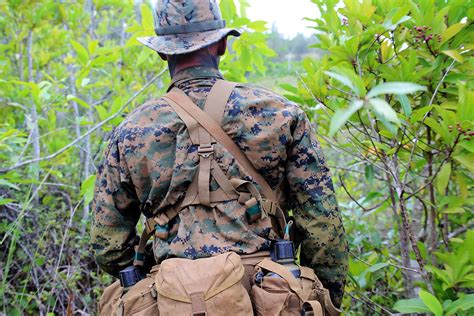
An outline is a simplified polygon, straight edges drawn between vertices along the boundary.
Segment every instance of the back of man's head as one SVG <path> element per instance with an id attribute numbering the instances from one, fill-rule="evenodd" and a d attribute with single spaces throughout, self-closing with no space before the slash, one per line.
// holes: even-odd
<path id="1" fill-rule="evenodd" d="M 204 66 L 213 68 L 218 69 L 219 61 L 219 57 L 225 54 L 227 46 L 227 37 L 224 37 L 219 41 L 208 46 L 192 52 L 184 54 L 168 55 L 160 53 L 159 54 L 162 59 L 167 61 L 170 73 L 171 76 L 183 69 L 190 67 L 197 66 Z"/>

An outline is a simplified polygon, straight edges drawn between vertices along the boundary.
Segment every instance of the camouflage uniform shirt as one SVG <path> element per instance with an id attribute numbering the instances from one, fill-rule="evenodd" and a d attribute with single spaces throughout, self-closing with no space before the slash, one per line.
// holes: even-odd
<path id="1" fill-rule="evenodd" d="M 313 268 L 325 286 L 329 289 L 337 305 L 342 297 L 347 265 L 347 244 L 333 189 L 331 178 L 319 145 L 306 115 L 297 105 L 266 89 L 246 84 L 239 84 L 232 93 L 226 107 L 222 124 L 224 130 L 250 159 L 258 171 L 275 190 L 283 182 L 287 183 L 288 208 L 292 210 L 296 227 L 296 240 L 301 243 L 300 263 Z M 92 242 L 98 264 L 107 272 L 117 275 L 118 271 L 132 264 L 137 237 L 136 226 L 142 213 L 148 216 L 158 213 L 182 198 L 197 171 L 198 158 L 196 145 L 192 145 L 185 125 L 164 99 L 160 98 L 148 102 L 134 110 L 115 131 L 98 171 L 94 201 L 94 220 L 92 226 Z M 167 241 L 155 238 L 153 249 L 155 260 L 159 262 L 168 257 L 200 258 L 229 251 L 240 253 L 252 253 L 269 248 L 268 234 L 271 228 L 270 221 L 250 225 L 245 218 L 245 208 L 237 203 L 230 203 L 217 211 L 198 205 L 186 207 L 171 224 L 171 233 Z M 174 85 L 181 89 L 202 109 L 213 82 L 223 77 L 216 69 L 202 67 L 191 67 L 180 72 L 173 77 Z M 226 150 L 218 146 L 215 154 L 217 163 L 229 177 L 237 177 L 252 180 L 240 171 L 238 165 Z M 211 188 L 217 184 L 211 181 Z"/>

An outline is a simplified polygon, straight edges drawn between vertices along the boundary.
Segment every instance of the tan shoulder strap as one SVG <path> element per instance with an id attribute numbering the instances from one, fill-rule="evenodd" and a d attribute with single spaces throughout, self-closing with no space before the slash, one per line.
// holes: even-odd
<path id="1" fill-rule="evenodd" d="M 231 82 L 223 80 L 218 80 L 213 86 L 206 100 L 204 108 L 204 112 L 214 119 L 215 122 L 221 126 L 222 125 L 223 115 L 227 104 L 231 94 L 237 84 L 235 82 Z"/>
<path id="2" fill-rule="evenodd" d="M 265 197 L 273 202 L 277 203 L 278 201 L 277 196 L 263 177 L 259 173 L 247 157 L 226 133 L 217 122 L 198 107 L 192 101 L 185 93 L 174 87 L 170 92 L 167 93 L 164 97 L 169 103 L 172 108 L 177 112 L 182 112 L 183 110 L 192 117 L 219 143 L 227 149 L 243 168 L 260 186 Z"/>

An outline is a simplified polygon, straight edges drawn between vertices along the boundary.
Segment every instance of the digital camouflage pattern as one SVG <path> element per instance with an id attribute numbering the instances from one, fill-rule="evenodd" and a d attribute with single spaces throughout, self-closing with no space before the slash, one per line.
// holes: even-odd
<path id="1" fill-rule="evenodd" d="M 266 89 L 246 84 L 239 84 L 231 94 L 224 114 L 223 128 L 247 156 L 274 190 L 287 181 L 286 191 L 288 208 L 292 210 L 297 229 L 296 236 L 301 245 L 301 264 L 312 267 L 323 283 L 331 292 L 337 305 L 342 297 L 347 267 L 347 243 L 330 176 L 319 144 L 304 112 L 297 105 Z M 116 275 L 119 270 L 133 263 L 133 247 L 137 242 L 136 225 L 142 211 L 147 217 L 156 214 L 182 198 L 197 171 L 198 160 L 197 145 L 192 145 L 185 125 L 163 98 L 149 101 L 132 112 L 114 132 L 102 163 L 99 167 L 94 198 L 94 219 L 92 227 L 92 240 L 98 264 L 107 272 Z M 155 240 L 153 246 L 154 257 L 157 263 L 170 256 L 190 258 L 206 257 L 229 251 L 240 253 L 251 253 L 269 248 L 268 234 L 271 227 L 269 218 L 249 224 L 245 217 L 245 207 L 234 200 L 214 208 L 195 205 L 184 209 L 170 225 L 172 232 L 167 241 Z M 223 76 L 215 69 L 202 67 L 192 67 L 179 72 L 174 78 L 175 85 L 181 89 L 199 106 L 203 108 L 206 97 L 215 81 Z M 233 158 L 220 146 L 216 146 L 216 161 L 228 177 L 250 178 L 241 173 Z M 214 182 L 210 182 L 213 189 L 218 185 Z"/>
<path id="2" fill-rule="evenodd" d="M 163 27 L 179 25 L 189 25 L 196 23 L 221 20 L 221 13 L 218 5 L 215 0 L 206 1 L 198 0 L 158 0 L 155 5 L 154 9 L 155 19 L 155 27 Z M 240 32 L 236 29 L 230 28 L 223 28 L 219 29 L 200 32 L 196 32 L 148 37 L 137 38 L 141 43 L 152 49 L 161 53 L 169 55 L 189 53 L 208 46 L 218 41 L 227 35 L 240 36 Z"/>

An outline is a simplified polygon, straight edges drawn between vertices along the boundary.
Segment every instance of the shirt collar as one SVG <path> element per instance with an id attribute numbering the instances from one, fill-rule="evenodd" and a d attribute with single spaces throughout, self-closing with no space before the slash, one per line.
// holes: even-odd
<path id="1" fill-rule="evenodd" d="M 223 79 L 223 75 L 219 72 L 219 70 L 211 67 L 203 66 L 195 66 L 193 67 L 185 68 L 174 75 L 171 82 L 170 89 L 174 86 L 183 82 L 194 79 L 214 78 Z"/>

